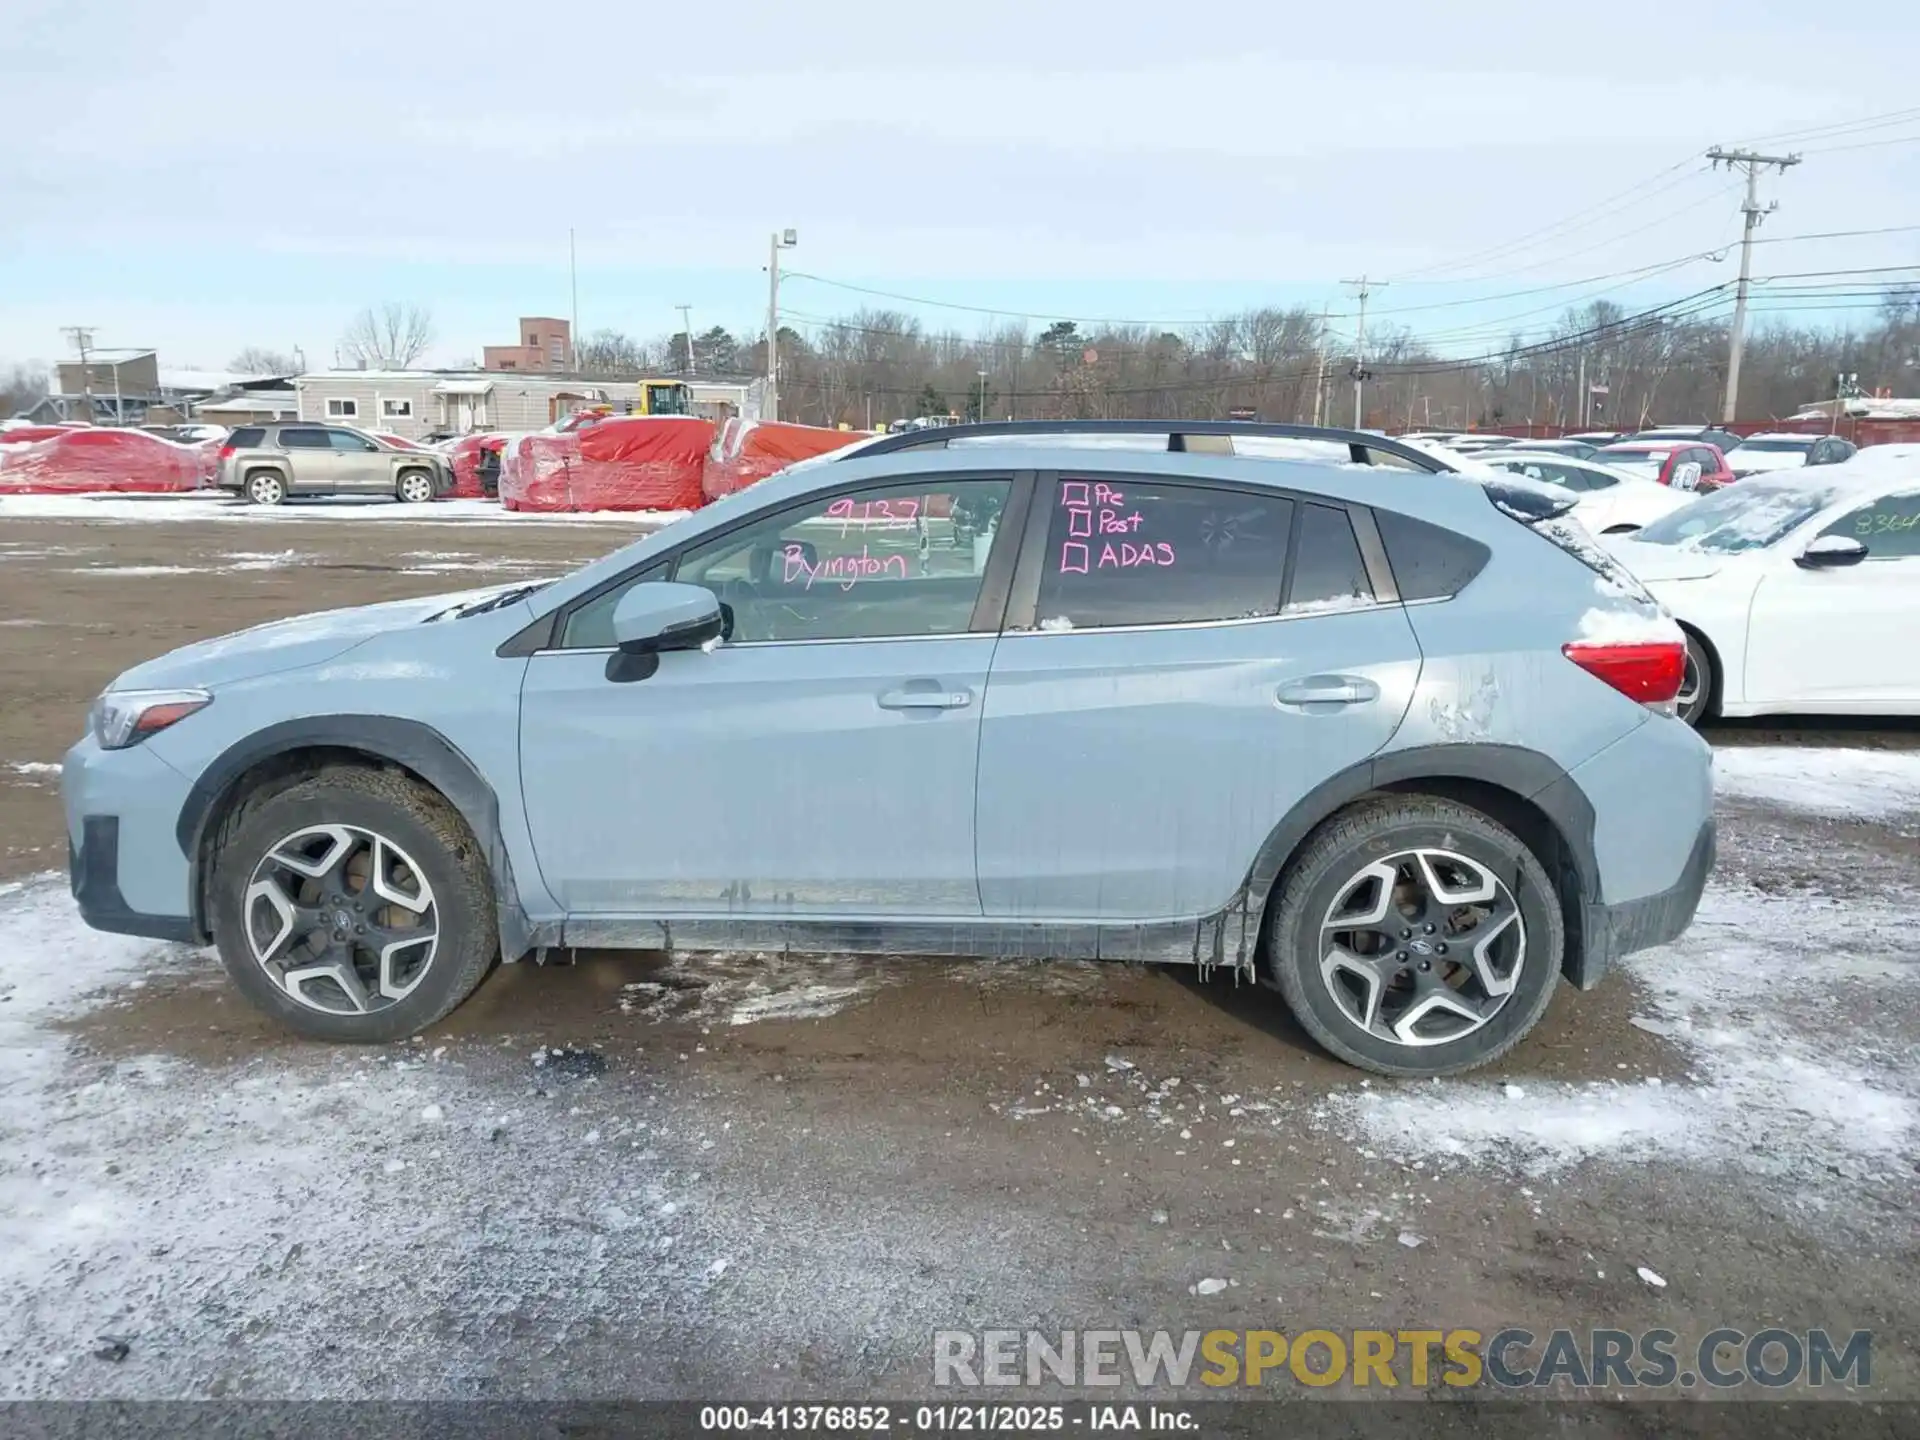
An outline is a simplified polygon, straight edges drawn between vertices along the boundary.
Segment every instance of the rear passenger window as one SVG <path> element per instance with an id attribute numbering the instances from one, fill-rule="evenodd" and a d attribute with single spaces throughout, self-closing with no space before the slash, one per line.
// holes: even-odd
<path id="1" fill-rule="evenodd" d="M 279 442 L 283 448 L 298 448 L 331 449 L 331 443 L 325 430 L 317 429 L 296 429 L 290 428 L 279 431 Z"/>
<path id="2" fill-rule="evenodd" d="M 234 449 L 254 448 L 261 445 L 264 439 L 264 429 L 257 427 L 242 427 L 234 430 L 229 435 L 226 443 Z"/>
<path id="3" fill-rule="evenodd" d="M 1345 609 L 1371 604 L 1375 597 L 1347 511 L 1319 504 L 1305 504 L 1301 509 L 1297 550 L 1285 608 L 1288 612 Z"/>
<path id="4" fill-rule="evenodd" d="M 1286 497 L 1155 481 L 1064 479 L 1056 489 L 1035 613 L 1040 629 L 1068 629 L 1200 622 L 1271 616 L 1278 613 L 1294 507 Z"/>
<path id="5" fill-rule="evenodd" d="M 1442 528 L 1389 510 L 1376 508 L 1373 515 L 1402 601 L 1448 598 L 1460 591 L 1477 576 L 1491 554 L 1483 543 Z"/>

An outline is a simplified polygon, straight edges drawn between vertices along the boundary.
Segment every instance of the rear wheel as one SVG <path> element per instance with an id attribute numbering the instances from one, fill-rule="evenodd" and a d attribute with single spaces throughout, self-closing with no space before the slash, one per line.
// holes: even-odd
<path id="1" fill-rule="evenodd" d="M 241 809 L 227 827 L 215 857 L 211 899 L 214 937 L 230 977 L 255 1005 L 303 1035 L 331 1041 L 385 1042 L 413 1035 L 450 1012 L 478 986 L 498 952 L 490 879 L 479 847 L 458 814 L 436 793 L 401 775 L 337 767 Z"/>
<path id="2" fill-rule="evenodd" d="M 402 473 L 398 478 L 397 487 L 398 498 L 405 503 L 426 503 L 434 498 L 434 484 L 431 476 L 423 471 L 411 470 Z"/>
<path id="3" fill-rule="evenodd" d="M 1712 655 L 1700 637 L 1689 630 L 1684 630 L 1687 652 L 1682 685 L 1675 699 L 1679 716 L 1690 726 L 1696 727 L 1712 717 L 1717 696 L 1718 682 L 1717 670 Z"/>
<path id="4" fill-rule="evenodd" d="M 269 471 L 257 471 L 248 477 L 245 488 L 246 497 L 254 503 L 267 506 L 279 505 L 286 497 L 286 487 L 284 482 L 276 473 Z"/>
<path id="5" fill-rule="evenodd" d="M 1488 1063 L 1518 1044 L 1544 1012 L 1557 980 L 1564 946 L 1564 917 L 1545 870 L 1528 846 L 1504 826 L 1470 807 L 1437 797 L 1407 794 L 1361 803 L 1339 814 L 1316 831 L 1289 866 L 1276 897 L 1268 949 L 1273 978 L 1301 1026 L 1332 1054 L 1357 1066 L 1391 1076 L 1422 1077 L 1453 1073 Z"/>

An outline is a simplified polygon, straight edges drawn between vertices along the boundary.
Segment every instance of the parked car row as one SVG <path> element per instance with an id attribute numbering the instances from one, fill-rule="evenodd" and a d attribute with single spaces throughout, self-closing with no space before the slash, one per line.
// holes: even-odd
<path id="1" fill-rule="evenodd" d="M 447 457 L 395 437 L 380 436 L 348 427 L 300 422 L 278 422 L 235 428 L 219 449 L 215 485 L 260 505 L 277 505 L 292 497 L 335 495 L 390 495 L 407 503 L 426 503 L 453 489 L 453 472 Z"/>

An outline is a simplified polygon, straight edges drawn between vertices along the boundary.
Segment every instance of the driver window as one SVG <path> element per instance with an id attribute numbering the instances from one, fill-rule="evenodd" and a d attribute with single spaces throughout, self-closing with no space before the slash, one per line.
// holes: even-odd
<path id="1" fill-rule="evenodd" d="M 681 552 L 674 579 L 708 587 L 721 601 L 731 643 L 946 635 L 966 632 L 982 585 L 987 556 L 1011 485 L 1008 480 L 967 480 L 896 486 L 812 499 Z"/>
<path id="2" fill-rule="evenodd" d="M 1868 560 L 1920 557 L 1920 491 L 1912 493 L 1887 496 L 1864 505 L 1835 521 L 1822 531 L 1822 535 L 1840 535 L 1859 540 L 1868 547 Z"/>

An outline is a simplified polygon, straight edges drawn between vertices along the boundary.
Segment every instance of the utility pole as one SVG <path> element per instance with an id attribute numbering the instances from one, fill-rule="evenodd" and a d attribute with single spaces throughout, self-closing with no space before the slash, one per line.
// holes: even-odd
<path id="1" fill-rule="evenodd" d="M 1312 421 L 1316 427 L 1323 424 L 1325 392 L 1328 330 L 1328 307 L 1324 306 L 1317 338 L 1316 353 L 1316 383 Z"/>
<path id="2" fill-rule="evenodd" d="M 1356 286 L 1359 304 L 1356 329 L 1355 361 L 1352 376 L 1354 384 L 1354 414 L 1353 429 L 1363 429 L 1364 413 L 1363 400 L 1364 384 L 1368 376 L 1365 366 L 1365 330 L 1366 308 L 1371 292 L 1370 280 L 1364 275 L 1357 280 L 1344 280 L 1341 284 Z"/>
<path id="3" fill-rule="evenodd" d="M 62 332 L 71 339 L 79 353 L 82 375 L 82 386 L 85 403 L 85 423 L 92 424 L 94 420 L 89 357 L 89 351 L 95 331 L 94 327 L 80 326 L 62 327 Z"/>
<path id="4" fill-rule="evenodd" d="M 569 371 L 577 372 L 577 348 L 579 337 L 577 277 L 577 256 L 574 228 L 569 228 L 569 250 L 571 307 L 567 362 Z"/>
<path id="5" fill-rule="evenodd" d="M 1751 248 L 1754 232 L 1764 215 L 1778 208 L 1777 200 L 1762 208 L 1757 199 L 1757 175 L 1765 167 L 1776 167 L 1783 175 L 1785 170 L 1801 161 L 1801 155 L 1769 156 L 1750 151 L 1715 147 L 1706 153 L 1716 168 L 1723 163 L 1730 169 L 1745 168 L 1746 192 L 1743 204 L 1744 223 L 1735 309 L 1731 327 L 1727 381 L 1722 423 L 1733 423 L 1737 417 L 1738 390 L 1745 335 L 1745 325 L 1750 279 Z"/>
<path id="6" fill-rule="evenodd" d="M 1589 397 L 1586 378 L 1586 352 L 1583 345 L 1579 353 L 1576 404 L 1576 412 L 1578 419 L 1578 428 L 1583 431 L 1588 428 Z"/>
<path id="7" fill-rule="evenodd" d="M 771 234 L 769 273 L 770 280 L 767 329 L 765 419 L 778 421 L 778 373 L 777 350 L 779 274 L 779 254 L 782 249 L 794 247 L 797 243 L 797 236 L 793 228 Z"/>
<path id="8" fill-rule="evenodd" d="M 694 348 L 694 340 L 690 317 L 690 305 L 682 304 L 675 307 L 683 316 L 683 330 L 686 337 L 687 363 L 687 373 L 691 377 L 697 373 L 697 365 Z"/>

